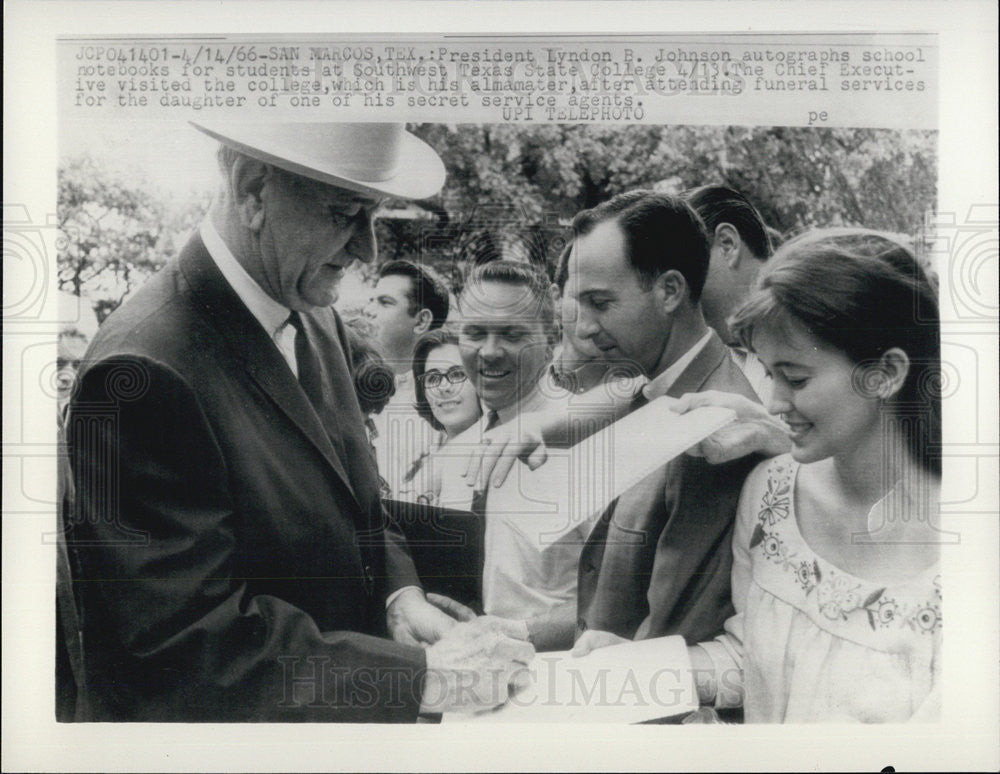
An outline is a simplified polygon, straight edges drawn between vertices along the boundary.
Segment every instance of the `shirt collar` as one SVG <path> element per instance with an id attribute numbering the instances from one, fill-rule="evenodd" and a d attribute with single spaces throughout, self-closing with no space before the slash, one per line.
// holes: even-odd
<path id="1" fill-rule="evenodd" d="M 247 308 L 265 330 L 272 338 L 289 320 L 290 310 L 277 302 L 265 292 L 240 264 L 210 221 L 206 218 L 200 225 L 200 235 L 207 250 L 226 280 Z"/>
<path id="2" fill-rule="evenodd" d="M 526 412 L 535 411 L 541 409 L 545 402 L 545 397 L 540 387 L 540 380 L 530 392 L 514 403 L 503 408 L 497 410 L 500 425 L 505 424 L 520 414 Z M 484 405 L 482 406 L 484 419 L 488 416 L 490 409 Z"/>
<path id="3" fill-rule="evenodd" d="M 713 331 L 710 327 L 702 338 L 678 359 L 659 375 L 649 381 L 642 389 L 643 395 L 648 399 L 665 394 L 705 347 L 711 339 Z"/>

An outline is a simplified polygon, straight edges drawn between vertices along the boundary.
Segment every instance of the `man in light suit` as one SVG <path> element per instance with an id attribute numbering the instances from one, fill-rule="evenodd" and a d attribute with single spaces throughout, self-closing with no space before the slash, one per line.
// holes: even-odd
<path id="1" fill-rule="evenodd" d="M 496 622 L 457 623 L 426 601 L 401 538 L 385 528 L 375 468 L 350 376 L 343 326 L 331 307 L 342 272 L 355 259 L 371 261 L 375 250 L 372 216 L 381 198 L 432 196 L 443 183 L 444 167 L 434 151 L 398 125 L 304 124 L 198 126 L 219 141 L 223 183 L 206 219 L 179 255 L 105 322 L 87 353 L 70 410 L 68 441 L 78 497 L 65 525 L 73 566 L 83 641 L 82 686 L 88 719 L 160 721 L 414 721 L 419 713 L 494 706 L 506 699 L 508 677 L 531 656 L 531 646 L 502 635 Z"/>
<path id="2" fill-rule="evenodd" d="M 686 393 L 714 390 L 755 398 L 752 388 L 737 368 L 719 336 L 707 326 L 698 302 L 709 264 L 709 243 L 701 220 L 686 204 L 672 196 L 633 190 L 576 216 L 565 292 L 577 305 L 576 335 L 596 345 L 606 359 L 636 363 L 649 378 L 636 404 L 665 394 L 676 398 Z M 578 590 L 578 652 L 619 640 L 680 634 L 695 642 L 718 633 L 733 610 L 730 597 L 731 537 L 734 515 L 743 481 L 757 460 L 754 455 L 716 466 L 699 457 L 681 455 L 630 489 L 608 508 L 592 532 L 581 556 Z"/>

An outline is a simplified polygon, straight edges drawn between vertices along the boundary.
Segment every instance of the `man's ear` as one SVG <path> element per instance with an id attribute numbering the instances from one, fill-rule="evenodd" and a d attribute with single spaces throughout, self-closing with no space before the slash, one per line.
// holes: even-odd
<path id="1" fill-rule="evenodd" d="M 416 322 L 414 326 L 414 332 L 419 335 L 429 330 L 433 320 L 433 313 L 428 308 L 423 308 L 416 314 Z"/>
<path id="2" fill-rule="evenodd" d="M 688 288 L 685 278 L 679 271 L 672 269 L 659 275 L 654 282 L 653 291 L 657 294 L 657 298 L 664 311 L 668 313 L 674 312 L 677 308 L 688 296 Z"/>
<path id="3" fill-rule="evenodd" d="M 233 164 L 230 175 L 230 186 L 235 206 L 240 215 L 242 225 L 257 233 L 263 225 L 264 215 L 262 200 L 262 192 L 264 185 L 274 172 L 266 163 L 242 155 Z"/>
<path id="4" fill-rule="evenodd" d="M 546 361 L 549 362 L 553 361 L 556 346 L 561 342 L 561 332 L 558 325 L 546 326 L 545 335 L 545 345 Z"/>
<path id="5" fill-rule="evenodd" d="M 731 224 L 724 222 L 717 225 L 713 239 L 713 247 L 718 247 L 729 270 L 736 270 L 739 266 L 742 255 L 742 240 L 737 229 Z"/>

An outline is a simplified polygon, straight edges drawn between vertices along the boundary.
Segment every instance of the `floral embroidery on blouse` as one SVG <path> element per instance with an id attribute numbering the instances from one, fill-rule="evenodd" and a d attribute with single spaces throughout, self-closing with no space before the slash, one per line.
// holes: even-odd
<path id="1" fill-rule="evenodd" d="M 766 490 L 761 497 L 761 505 L 749 545 L 751 550 L 758 549 L 765 560 L 792 573 L 795 582 L 807 597 L 812 596 L 819 613 L 829 621 L 849 621 L 851 615 L 865 613 L 872 630 L 906 626 L 918 633 L 931 633 L 942 627 L 940 575 L 933 579 L 933 598 L 919 603 L 909 602 L 886 596 L 886 588 L 882 587 L 865 594 L 860 581 L 829 566 L 822 569 L 818 558 L 799 558 L 782 537 L 780 528 L 791 512 L 792 482 L 795 466 L 777 463 L 769 471 Z"/>
<path id="2" fill-rule="evenodd" d="M 758 514 L 758 518 L 762 524 L 766 522 L 767 526 L 773 526 L 778 521 L 788 517 L 790 506 L 790 482 L 786 479 L 776 480 L 769 477 L 767 484 L 767 489 L 762 498 L 762 507 Z"/>

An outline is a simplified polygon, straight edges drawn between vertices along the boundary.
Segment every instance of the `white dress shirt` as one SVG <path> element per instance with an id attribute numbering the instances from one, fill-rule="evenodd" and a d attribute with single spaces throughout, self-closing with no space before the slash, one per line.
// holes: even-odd
<path id="1" fill-rule="evenodd" d="M 524 464 L 517 464 L 502 487 L 490 489 L 486 500 L 485 551 L 483 574 L 483 607 L 486 614 L 523 620 L 548 613 L 576 599 L 579 557 L 593 521 L 566 530 L 569 504 L 574 495 L 569 490 L 585 483 L 574 480 L 566 464 L 567 456 L 553 452 L 547 465 L 536 471 L 530 471 Z M 571 394 L 546 382 L 542 379 L 533 391 L 516 403 L 497 410 L 500 425 L 516 421 L 520 413 L 538 411 L 555 402 L 568 400 Z M 525 529 L 526 517 L 533 528 Z"/>
<path id="2" fill-rule="evenodd" d="M 373 442 L 380 474 L 387 484 L 394 499 L 415 502 L 433 488 L 427 480 L 426 465 L 420 465 L 414 474 L 413 469 L 418 460 L 424 459 L 435 447 L 439 434 L 415 409 L 416 400 L 414 379 L 410 371 L 395 376 L 396 392 L 382 411 L 372 417 L 376 432 Z"/>
<path id="3" fill-rule="evenodd" d="M 738 348 L 730 348 L 731 356 L 746 378 L 762 403 L 767 406 L 771 396 L 773 384 L 764 366 L 755 353 Z"/>
<path id="4" fill-rule="evenodd" d="M 660 374 L 649 381 L 642 389 L 643 395 L 649 400 L 666 394 L 675 382 L 705 347 L 711 339 L 713 332 L 710 328 L 702 338 Z"/>
<path id="5" fill-rule="evenodd" d="M 210 256 L 226 280 L 246 307 L 262 326 L 276 346 L 296 378 L 298 374 L 294 343 L 295 329 L 289 324 L 290 310 L 268 296 L 237 260 L 210 221 L 206 219 L 202 223 L 199 230 L 203 242 Z"/>

